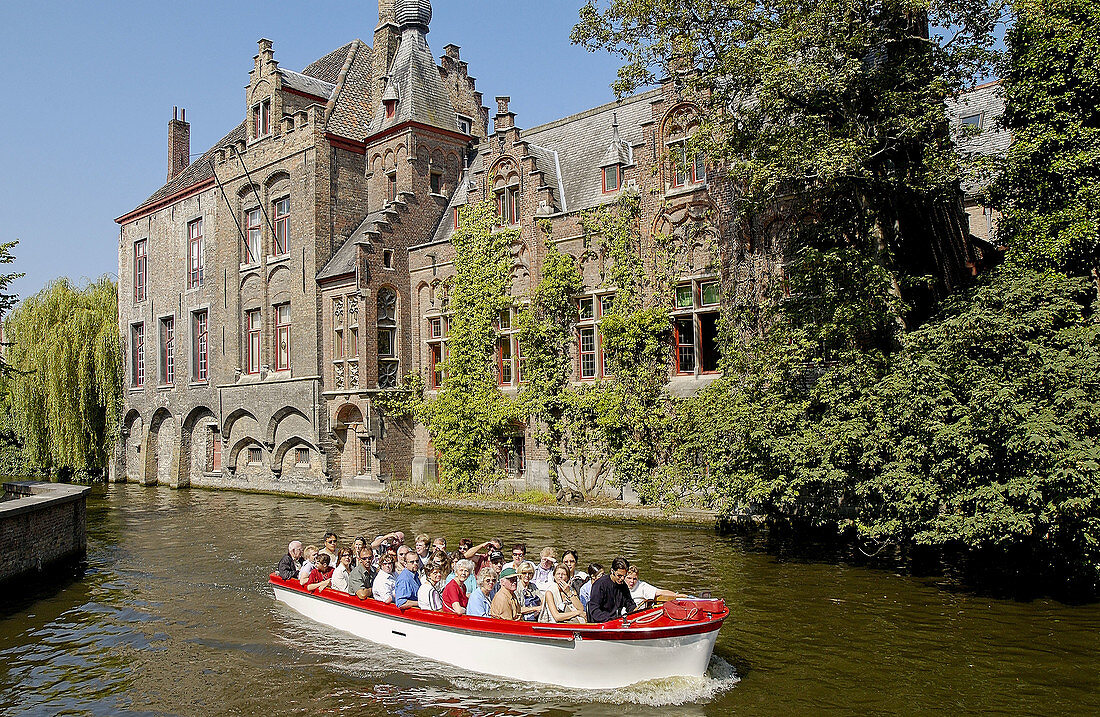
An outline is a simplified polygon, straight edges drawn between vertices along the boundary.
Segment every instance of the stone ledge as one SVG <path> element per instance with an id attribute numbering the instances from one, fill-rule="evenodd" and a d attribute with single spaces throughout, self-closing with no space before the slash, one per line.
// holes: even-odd
<path id="1" fill-rule="evenodd" d="M 29 481 L 27 482 L 4 482 L 3 487 L 5 492 L 19 497 L 0 502 L 0 518 L 11 517 L 30 512 L 52 505 L 60 505 L 84 499 L 87 494 L 91 491 L 91 487 L 68 484 Z"/>

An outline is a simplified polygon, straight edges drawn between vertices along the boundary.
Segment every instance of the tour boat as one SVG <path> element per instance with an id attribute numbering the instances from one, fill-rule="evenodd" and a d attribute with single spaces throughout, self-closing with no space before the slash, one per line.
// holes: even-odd
<path id="1" fill-rule="evenodd" d="M 643 681 L 681 676 L 703 677 L 711 657 L 718 633 L 729 612 L 722 599 L 678 599 L 603 624 L 551 624 L 466 616 L 411 608 L 403 611 L 395 606 L 326 589 L 318 593 L 309 593 L 297 580 L 285 581 L 273 573 L 269 580 L 276 598 L 307 617 L 370 641 L 472 671 L 523 681 L 545 683 L 575 688 L 602 689 L 621 687 Z"/>

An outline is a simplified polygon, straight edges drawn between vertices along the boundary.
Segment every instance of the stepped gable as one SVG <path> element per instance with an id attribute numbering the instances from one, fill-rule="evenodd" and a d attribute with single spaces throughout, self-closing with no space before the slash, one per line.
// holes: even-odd
<path id="1" fill-rule="evenodd" d="M 477 175 L 484 176 L 484 163 L 482 155 L 478 154 L 474 159 L 470 167 L 464 171 L 449 202 L 448 206 L 428 243 L 448 242 L 454 230 L 453 221 L 453 210 L 465 206 L 469 203 L 470 185 L 471 177 Z"/>
<path id="2" fill-rule="evenodd" d="M 360 142 L 366 135 L 372 115 L 370 92 L 372 80 L 372 48 L 359 39 L 347 46 L 350 59 L 346 74 L 338 84 L 336 91 L 336 101 L 328 118 L 326 129 L 333 134 Z M 343 64 L 337 74 L 343 70 Z M 343 62 L 348 63 L 347 56 Z"/>
<path id="3" fill-rule="evenodd" d="M 279 68 L 286 87 L 314 96 L 331 100 L 335 96 L 337 101 L 334 116 L 337 126 L 342 129 L 348 124 L 354 124 L 362 110 L 357 107 L 357 100 L 364 108 L 368 104 L 362 100 L 370 79 L 365 83 L 362 92 L 357 88 L 352 89 L 345 100 L 336 84 L 341 70 L 356 42 L 361 46 L 358 55 L 364 55 L 369 79 L 370 49 L 360 41 L 353 41 L 329 53 L 311 64 L 300 73 Z M 217 150 L 226 148 L 238 142 L 247 140 L 247 121 L 241 123 L 171 181 L 165 184 L 134 209 L 142 209 L 213 177 L 209 161 Z M 351 136 L 361 138 L 363 132 L 361 128 Z M 361 126 L 367 124 L 363 119 Z"/>
<path id="4" fill-rule="evenodd" d="M 388 223 L 385 210 L 379 210 L 369 214 L 329 260 L 315 278 L 320 281 L 354 273 L 357 254 L 357 245 L 362 243 L 372 244 L 370 234 L 378 233 L 379 225 Z"/>
<path id="5" fill-rule="evenodd" d="M 551 209 L 556 212 L 567 211 L 570 207 L 563 205 L 563 184 L 559 172 L 560 159 L 557 152 L 532 143 L 527 143 L 527 153 L 535 159 L 535 170 L 542 173 L 542 184 L 551 188 L 556 201 Z M 521 141 L 526 141 L 526 137 L 521 135 Z"/>
<path id="6" fill-rule="evenodd" d="M 158 202 L 190 187 L 213 177 L 211 162 L 217 150 L 226 148 L 239 142 L 247 139 L 246 121 L 242 123 L 221 139 L 197 160 L 191 164 L 172 180 L 159 189 L 136 208 L 137 210 Z"/>
<path id="7" fill-rule="evenodd" d="M 644 142 L 643 124 L 651 119 L 651 102 L 661 97 L 661 91 L 656 89 L 630 97 L 521 132 L 521 139 L 531 144 L 533 149 L 539 148 L 557 155 L 560 178 L 564 196 L 558 199 L 563 204 L 558 210 L 572 212 L 587 209 L 612 200 L 614 196 L 602 193 L 601 164 L 613 142 L 614 137 L 613 122 L 617 116 L 620 137 L 626 145 L 635 146 Z M 551 173 L 545 175 L 548 185 Z"/>
<path id="8" fill-rule="evenodd" d="M 396 99 L 395 111 L 389 117 L 383 107 L 377 107 L 368 134 L 373 136 L 399 124 L 412 121 L 454 132 L 458 130 L 456 112 L 441 76 L 441 71 L 430 51 L 425 35 L 431 16 L 430 5 L 424 0 L 417 2 L 398 3 L 398 17 L 406 22 L 401 27 L 401 41 L 389 71 L 382 102 Z"/>

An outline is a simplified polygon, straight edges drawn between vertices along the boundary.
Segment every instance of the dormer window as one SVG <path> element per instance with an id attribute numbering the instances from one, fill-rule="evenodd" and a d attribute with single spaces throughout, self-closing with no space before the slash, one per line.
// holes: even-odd
<path id="1" fill-rule="evenodd" d="M 253 138 L 259 138 L 269 135 L 271 131 L 271 100 L 267 99 L 253 106 L 252 110 L 253 114 Z"/>
<path id="2" fill-rule="evenodd" d="M 384 101 L 385 113 L 387 119 L 391 119 L 395 117 L 397 103 L 397 99 L 393 99 Z"/>
<path id="3" fill-rule="evenodd" d="M 457 115 L 457 122 L 459 131 L 464 134 L 468 135 L 472 135 L 472 119 L 461 115 Z"/>
<path id="4" fill-rule="evenodd" d="M 618 191 L 621 185 L 621 169 L 618 164 L 603 168 L 602 172 L 603 176 L 603 193 L 610 193 Z"/>
<path id="5" fill-rule="evenodd" d="M 961 120 L 961 125 L 969 125 L 981 129 L 981 122 L 982 116 L 980 113 L 963 117 Z"/>

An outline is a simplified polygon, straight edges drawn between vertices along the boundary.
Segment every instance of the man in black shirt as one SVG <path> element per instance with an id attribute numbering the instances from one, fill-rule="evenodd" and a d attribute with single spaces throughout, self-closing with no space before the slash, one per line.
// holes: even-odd
<path id="1" fill-rule="evenodd" d="M 612 561 L 610 571 L 593 584 L 587 610 L 589 622 L 598 623 L 606 622 L 620 617 L 624 608 L 629 612 L 635 611 L 636 606 L 624 581 L 629 565 L 628 561 L 618 556 Z"/>

